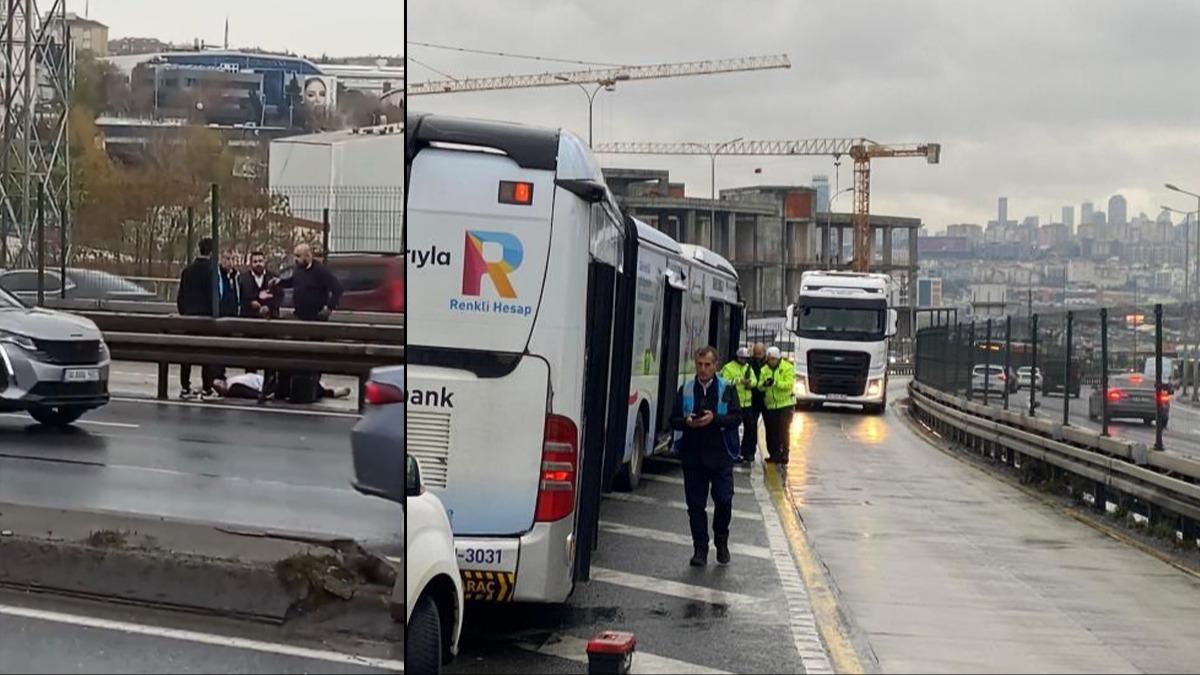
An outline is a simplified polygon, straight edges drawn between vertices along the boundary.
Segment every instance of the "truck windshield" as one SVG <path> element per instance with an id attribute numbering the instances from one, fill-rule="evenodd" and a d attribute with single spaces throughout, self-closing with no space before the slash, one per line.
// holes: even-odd
<path id="1" fill-rule="evenodd" d="M 884 336 L 884 321 L 885 313 L 883 308 L 815 305 L 802 305 L 796 319 L 796 333 L 802 337 L 818 339 L 852 340 L 871 341 L 882 340 Z"/>

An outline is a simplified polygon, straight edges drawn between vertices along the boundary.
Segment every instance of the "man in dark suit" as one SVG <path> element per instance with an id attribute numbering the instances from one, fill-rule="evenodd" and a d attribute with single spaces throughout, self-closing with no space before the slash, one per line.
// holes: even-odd
<path id="1" fill-rule="evenodd" d="M 213 243 L 211 238 L 204 238 L 199 242 L 198 255 L 181 273 L 177 296 L 177 308 L 180 314 L 186 316 L 210 316 L 212 311 L 212 255 Z M 180 398 L 185 400 L 195 398 L 196 394 L 191 388 L 191 364 L 180 365 L 180 379 L 181 389 Z M 204 369 L 202 386 L 205 390 L 211 388 L 208 369 Z"/>
<path id="2" fill-rule="evenodd" d="M 281 298 L 272 290 L 278 277 L 266 267 L 265 255 L 260 251 L 254 251 L 251 256 L 250 270 L 239 277 L 241 308 L 241 316 L 249 318 L 278 318 Z"/>

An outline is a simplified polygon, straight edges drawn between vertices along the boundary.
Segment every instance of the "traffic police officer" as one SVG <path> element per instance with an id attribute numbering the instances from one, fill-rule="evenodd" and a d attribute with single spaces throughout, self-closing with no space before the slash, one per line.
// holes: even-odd
<path id="1" fill-rule="evenodd" d="M 764 416 L 768 457 L 765 461 L 786 464 L 789 458 L 789 444 L 788 433 L 796 400 L 794 395 L 795 369 L 793 364 L 783 357 L 778 347 L 772 346 L 767 351 L 767 361 L 759 373 L 758 388 L 764 392 L 766 412 Z"/>
<path id="2" fill-rule="evenodd" d="M 741 462 L 753 462 L 757 445 L 757 417 L 754 413 L 752 399 L 758 381 L 753 367 L 749 362 L 750 352 L 748 348 L 742 347 L 737 350 L 736 359 L 727 363 L 722 369 L 720 375 L 728 384 L 735 385 L 742 414 Z"/>

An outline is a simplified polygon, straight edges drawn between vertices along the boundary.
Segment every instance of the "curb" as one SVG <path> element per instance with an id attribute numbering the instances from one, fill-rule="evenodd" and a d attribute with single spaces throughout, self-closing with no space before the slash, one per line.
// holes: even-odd
<path id="1" fill-rule="evenodd" d="M 326 542 L 314 537 L 273 533 L 238 533 L 211 525 L 83 511 L 68 511 L 0 503 L 0 586 L 26 591 L 49 592 L 114 602 L 151 606 L 279 624 L 331 603 L 386 593 L 387 571 L 370 565 L 379 562 L 351 541 Z"/>

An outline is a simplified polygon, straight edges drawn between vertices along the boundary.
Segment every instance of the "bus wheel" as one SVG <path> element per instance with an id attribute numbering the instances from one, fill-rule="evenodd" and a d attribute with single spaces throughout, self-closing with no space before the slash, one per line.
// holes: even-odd
<path id="1" fill-rule="evenodd" d="M 614 487 L 620 492 L 631 492 L 637 489 L 640 482 L 645 453 L 645 428 L 646 424 L 643 416 L 639 414 L 635 425 L 633 443 L 633 451 L 630 461 L 624 464 L 615 479 Z"/>

